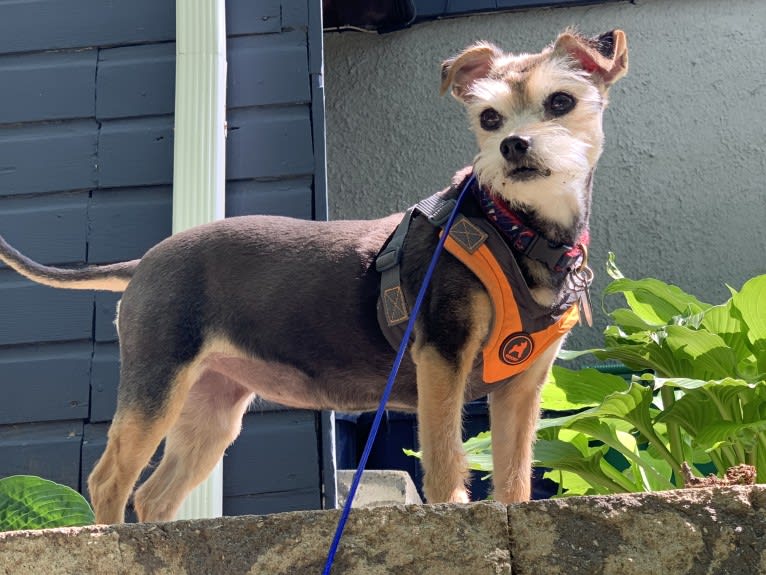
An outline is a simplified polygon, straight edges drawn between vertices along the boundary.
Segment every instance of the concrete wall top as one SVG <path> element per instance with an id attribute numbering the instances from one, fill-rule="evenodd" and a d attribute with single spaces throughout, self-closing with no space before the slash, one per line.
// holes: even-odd
<path id="1" fill-rule="evenodd" d="M 749 575 L 766 572 L 766 486 L 739 486 L 529 502 L 505 507 L 495 502 L 460 505 L 391 506 L 352 511 L 332 572 L 345 575 L 556 575 L 633 575 L 658 574 L 681 575 Z M 107 575 L 215 575 L 220 574 L 285 575 L 321 573 L 340 511 L 312 511 L 252 517 L 0 533 L 0 575 L 52 575 L 80 573 Z"/>

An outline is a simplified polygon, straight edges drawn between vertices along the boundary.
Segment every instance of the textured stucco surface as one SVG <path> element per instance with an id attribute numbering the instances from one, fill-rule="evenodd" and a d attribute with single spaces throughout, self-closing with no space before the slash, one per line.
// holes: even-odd
<path id="1" fill-rule="evenodd" d="M 761 0 L 638 0 L 634 3 L 617 3 L 571 8 L 542 9 L 474 16 L 428 23 L 388 35 L 326 33 L 325 54 L 329 196 L 331 218 L 369 218 L 402 209 L 447 184 L 453 171 L 471 161 L 476 148 L 461 106 L 450 97 L 438 97 L 439 63 L 473 41 L 486 38 L 511 51 L 538 51 L 570 24 L 590 35 L 618 27 L 627 31 L 630 53 L 630 74 L 613 88 L 604 123 L 607 144 L 596 174 L 592 221 L 592 262 L 597 274 L 593 297 L 597 309 L 601 290 L 608 281 L 602 267 L 608 250 L 616 252 L 620 268 L 630 277 L 654 276 L 674 283 L 706 300 L 721 301 L 729 295 L 724 283 L 738 288 L 750 276 L 766 272 L 766 68 L 766 3 Z M 596 329 L 576 328 L 568 348 L 597 342 L 606 319 L 598 308 Z"/>

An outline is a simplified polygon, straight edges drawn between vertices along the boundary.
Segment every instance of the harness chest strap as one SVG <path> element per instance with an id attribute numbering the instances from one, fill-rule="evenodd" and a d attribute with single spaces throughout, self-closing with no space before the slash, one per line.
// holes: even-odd
<path id="1" fill-rule="evenodd" d="M 522 372 L 545 350 L 555 341 L 568 332 L 579 320 L 578 306 L 573 305 L 548 327 L 532 333 L 525 331 L 522 320 L 521 311 L 504 272 L 489 248 L 484 242 L 472 252 L 450 235 L 445 242 L 445 249 L 469 268 L 482 283 L 490 296 L 494 311 L 494 322 L 492 330 L 482 351 L 484 382 L 490 384 L 507 379 Z"/>
<path id="2" fill-rule="evenodd" d="M 556 321 L 552 316 L 544 327 L 530 333 L 524 329 L 523 307 L 519 306 L 506 273 L 487 244 L 488 234 L 497 234 L 491 224 L 487 224 L 486 231 L 460 214 L 445 242 L 445 249 L 465 265 L 482 282 L 490 297 L 493 306 L 494 320 L 492 331 L 482 352 L 483 380 L 488 384 L 505 380 L 523 371 L 552 343 L 571 329 L 579 320 L 578 306 L 572 304 Z M 386 337 L 394 348 L 398 347 L 398 342 L 401 338 L 401 324 L 409 319 L 409 312 L 400 283 L 399 266 L 402 249 L 414 210 L 422 212 L 434 226 L 440 226 L 449 216 L 455 202 L 438 194 L 421 202 L 407 212 L 388 244 L 378 257 L 376 266 L 381 275 L 381 292 L 379 304 L 379 322 Z M 513 258 L 509 251 L 505 257 Z"/>

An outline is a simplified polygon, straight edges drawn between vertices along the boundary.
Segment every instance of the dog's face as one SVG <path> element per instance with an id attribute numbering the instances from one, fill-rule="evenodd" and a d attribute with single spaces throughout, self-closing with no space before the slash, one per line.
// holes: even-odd
<path id="1" fill-rule="evenodd" d="M 442 91 L 452 88 L 453 95 L 465 104 L 480 150 L 474 161 L 474 170 L 481 184 L 502 197 L 513 206 L 521 207 L 565 228 L 570 228 L 587 215 L 591 174 L 601 153 L 603 139 L 602 116 L 609 87 L 627 72 L 627 47 L 624 32 L 616 30 L 591 39 L 566 32 L 540 54 L 508 54 L 491 44 L 480 43 L 470 47 L 456 57 L 444 63 L 442 69 Z"/>

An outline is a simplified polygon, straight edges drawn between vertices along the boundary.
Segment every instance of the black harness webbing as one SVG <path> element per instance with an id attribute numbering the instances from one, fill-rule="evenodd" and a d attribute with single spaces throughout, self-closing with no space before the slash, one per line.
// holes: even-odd
<path id="1" fill-rule="evenodd" d="M 436 193 L 408 209 L 385 248 L 381 251 L 376 260 L 376 269 L 381 275 L 380 291 L 382 308 L 388 326 L 393 326 L 406 322 L 409 318 L 409 308 L 405 299 L 400 280 L 400 266 L 402 250 L 414 213 L 418 212 L 426 217 L 430 223 L 436 227 L 440 227 L 447 221 L 455 206 L 456 202 L 455 198 L 444 198 L 441 193 Z"/>

